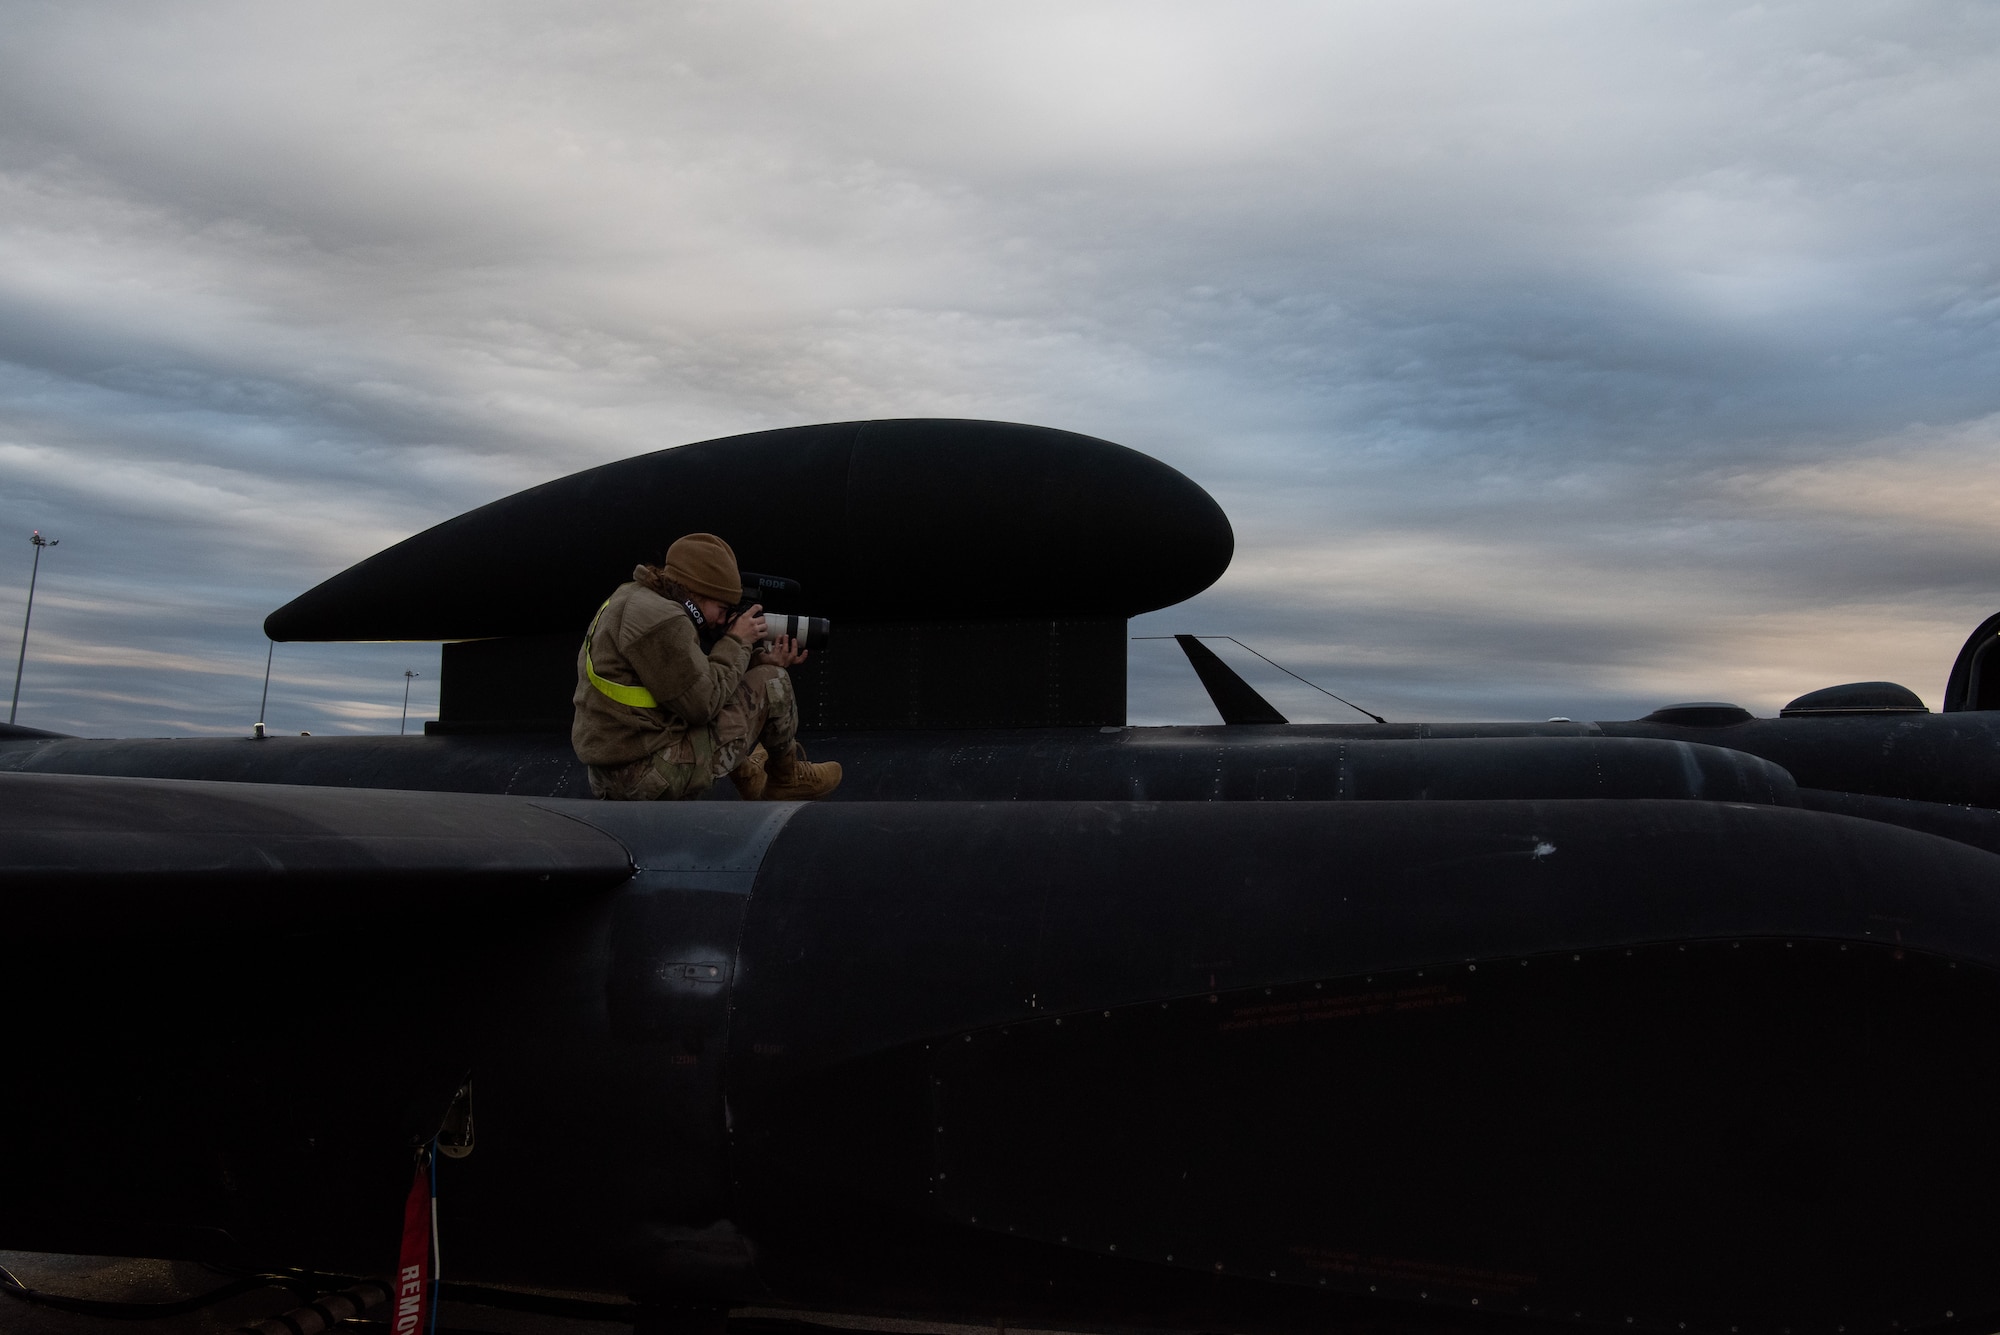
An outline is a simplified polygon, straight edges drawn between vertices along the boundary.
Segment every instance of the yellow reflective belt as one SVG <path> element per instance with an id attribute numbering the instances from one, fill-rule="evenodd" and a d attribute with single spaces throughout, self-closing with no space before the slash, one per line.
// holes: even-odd
<path id="1" fill-rule="evenodd" d="M 610 599 L 607 599 L 594 618 L 583 645 L 583 654 L 587 679 L 601 693 L 616 702 L 637 708 L 658 708 L 658 703 L 654 696 L 643 687 L 623 685 L 609 681 L 596 673 L 590 651 L 591 642 L 604 611 L 608 609 Z"/>

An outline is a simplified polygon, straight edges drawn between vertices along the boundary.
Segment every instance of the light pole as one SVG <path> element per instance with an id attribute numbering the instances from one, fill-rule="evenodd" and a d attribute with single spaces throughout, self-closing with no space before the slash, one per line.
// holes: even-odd
<path id="1" fill-rule="evenodd" d="M 407 670 L 403 674 L 406 682 L 402 716 L 402 725 L 399 731 L 399 735 L 407 733 L 407 717 L 409 698 L 412 681 L 418 674 L 411 670 Z"/>
<path id="2" fill-rule="evenodd" d="M 39 566 L 39 558 L 43 548 L 59 545 L 59 540 L 48 540 L 36 529 L 30 539 L 35 548 L 20 650 L 17 659 L 17 670 L 10 707 L 8 723 L 12 725 L 16 718 L 32 612 L 32 606 Z"/>
<path id="3" fill-rule="evenodd" d="M 257 720 L 253 726 L 253 738 L 260 740 L 267 736 L 265 721 L 266 708 L 268 703 L 268 694 L 275 649 L 275 641 L 270 641 L 267 648 L 267 663 Z"/>

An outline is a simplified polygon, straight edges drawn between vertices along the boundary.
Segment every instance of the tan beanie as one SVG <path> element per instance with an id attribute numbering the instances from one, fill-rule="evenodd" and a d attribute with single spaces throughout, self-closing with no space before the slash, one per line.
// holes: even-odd
<path id="1" fill-rule="evenodd" d="M 677 539 L 667 550 L 664 567 L 667 576 L 695 594 L 733 605 L 741 598 L 742 586 L 735 555 L 728 544 L 712 534 L 694 533 Z"/>

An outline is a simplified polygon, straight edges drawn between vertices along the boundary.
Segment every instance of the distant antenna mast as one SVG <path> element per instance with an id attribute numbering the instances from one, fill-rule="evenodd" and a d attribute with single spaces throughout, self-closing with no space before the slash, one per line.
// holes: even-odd
<path id="1" fill-rule="evenodd" d="M 1348 707 L 1364 714 L 1378 724 L 1385 724 L 1386 720 L 1381 716 L 1339 696 L 1334 693 L 1294 672 L 1232 636 L 1219 636 L 1211 638 L 1226 639 L 1244 649 L 1279 670 Z"/>
<path id="2" fill-rule="evenodd" d="M 10 707 L 8 723 L 12 725 L 16 719 L 32 613 L 32 607 L 39 567 L 39 558 L 43 548 L 59 545 L 59 540 L 48 540 L 36 529 L 30 538 L 35 549 L 19 654 L 17 658 L 17 670 Z"/>
<path id="3" fill-rule="evenodd" d="M 1346 699 L 1307 679 L 1232 636 L 1226 635 L 1195 635 L 1186 637 L 1193 640 L 1214 639 L 1226 640 L 1251 653 L 1273 667 L 1350 708 L 1362 713 L 1377 723 L 1387 723 L 1384 718 Z M 1134 640 L 1180 639 L 1180 636 L 1134 636 Z"/>

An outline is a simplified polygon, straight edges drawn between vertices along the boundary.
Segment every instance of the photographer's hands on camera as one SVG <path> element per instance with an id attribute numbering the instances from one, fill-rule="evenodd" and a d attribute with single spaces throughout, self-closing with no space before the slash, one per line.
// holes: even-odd
<path id="1" fill-rule="evenodd" d="M 724 633 L 753 649 L 752 665 L 786 668 L 805 662 L 810 651 L 799 649 L 792 637 L 770 636 L 760 603 L 750 607 L 728 625 Z"/>

